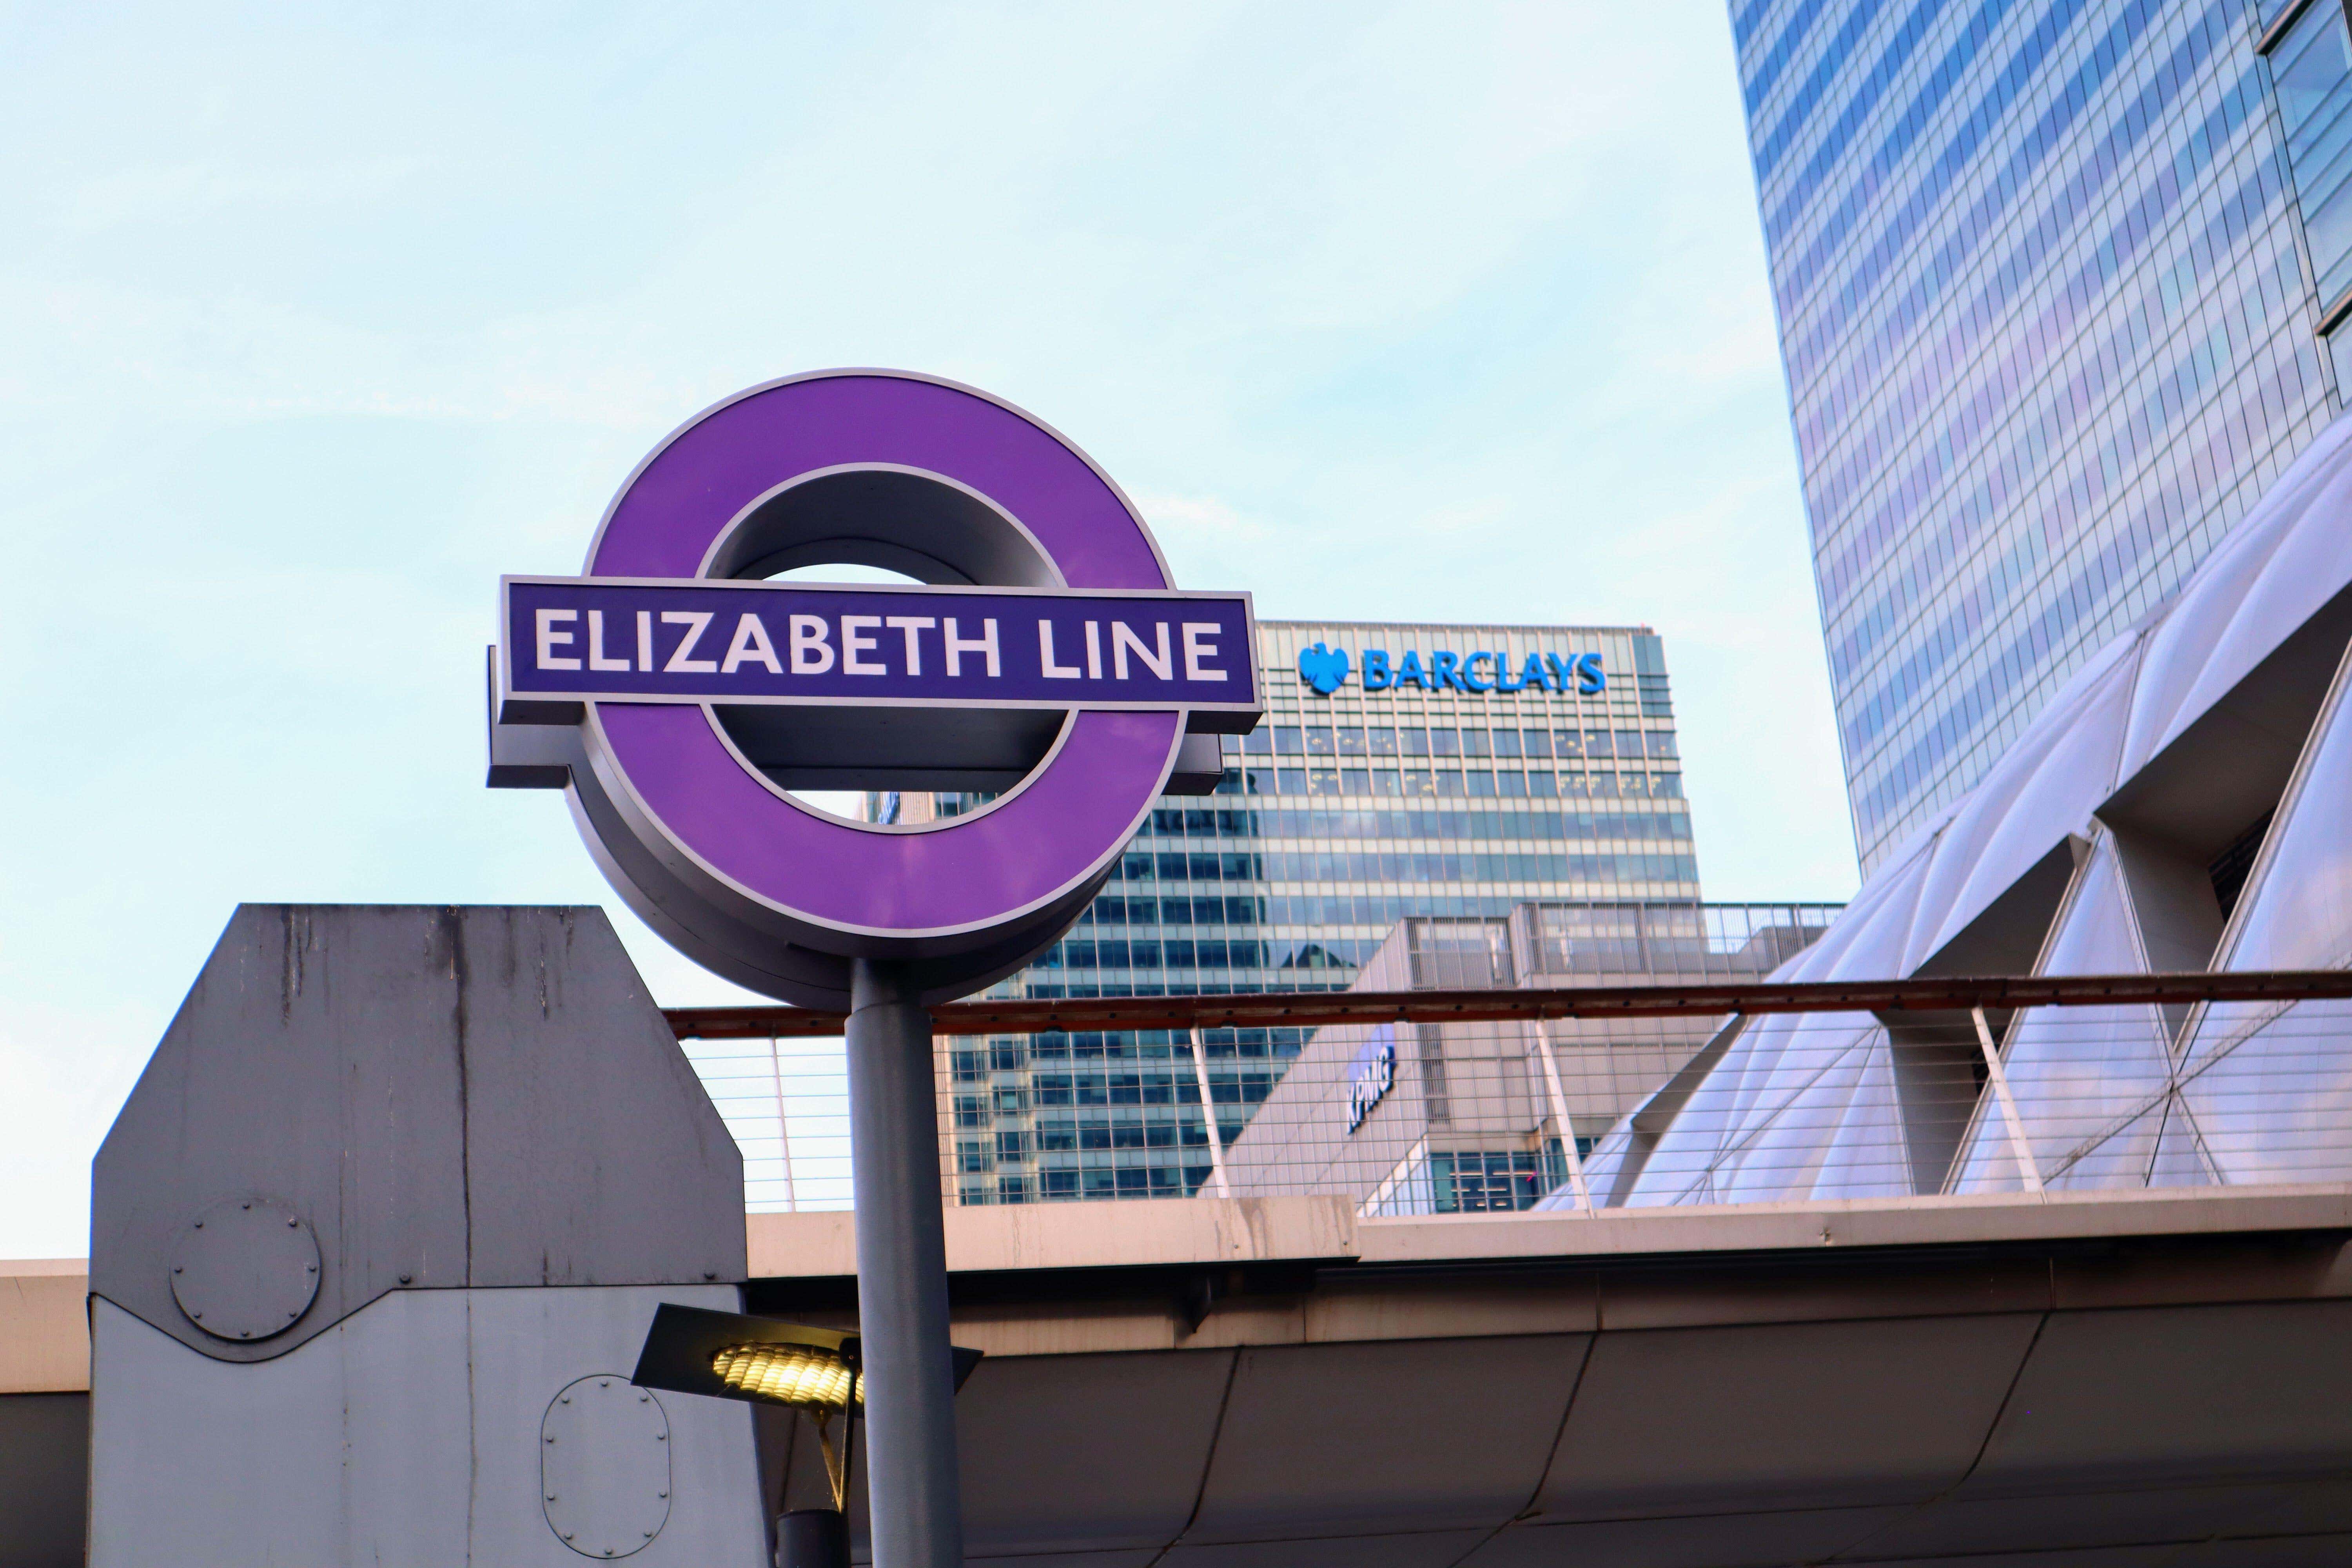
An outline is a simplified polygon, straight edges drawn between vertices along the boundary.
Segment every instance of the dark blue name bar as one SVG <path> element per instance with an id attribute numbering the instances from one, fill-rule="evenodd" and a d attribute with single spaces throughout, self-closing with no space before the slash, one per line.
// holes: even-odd
<path id="1" fill-rule="evenodd" d="M 1251 603 L 1247 595 L 977 588 L 897 588 L 711 581 L 509 576 L 501 580 L 502 669 L 511 700 L 1218 710 L 1255 713 L 1259 709 Z"/>

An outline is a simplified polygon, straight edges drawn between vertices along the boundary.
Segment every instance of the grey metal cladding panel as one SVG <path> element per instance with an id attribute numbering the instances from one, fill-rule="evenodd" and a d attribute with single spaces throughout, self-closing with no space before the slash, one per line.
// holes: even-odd
<path id="1" fill-rule="evenodd" d="M 600 909 L 478 908 L 462 910 L 455 957 L 461 976 L 472 1286 L 603 1285 L 741 1280 L 747 1267 L 740 1153 Z"/>
<path id="2" fill-rule="evenodd" d="M 1604 1333 L 1595 1346 L 1536 1508 L 1547 1518 L 1564 1520 L 1869 1505 L 1926 1500 L 1967 1475 L 2032 1341 L 2037 1315 L 2018 1314 Z"/>
<path id="3" fill-rule="evenodd" d="M 1184 1529 L 1208 1462 L 1235 1353 L 1228 1350 L 992 1358 L 982 1361 L 956 1398 L 956 1414 L 967 1551 L 974 1556 L 1164 1545 Z"/>
<path id="4" fill-rule="evenodd" d="M 2352 1560 L 2352 1534 L 2338 1533 L 2273 1539 L 2212 1541 L 2185 1547 L 2162 1559 L 2163 1568 L 2336 1568 Z"/>
<path id="5" fill-rule="evenodd" d="M 2055 1314 L 2045 1329 L 1964 1493 L 1979 1495 L 2104 1485 L 2147 1486 L 2345 1474 L 2352 1464 L 2352 1302 L 2320 1301 Z"/>
<path id="6" fill-rule="evenodd" d="M 2112 1492 L 2070 1492 L 2005 1498 L 1948 1498 L 1906 1516 L 1855 1550 L 1855 1555 L 1935 1558 L 1984 1552 L 2199 1541 L 2228 1533 L 2272 1533 L 2293 1508 L 2294 1488 L 2274 1485 L 2223 1488 L 2167 1487 Z"/>
<path id="7" fill-rule="evenodd" d="M 1010 1556 L 983 1556 L 967 1553 L 967 1561 L 975 1565 L 985 1564 L 987 1568 L 1153 1568 L 1161 1556 L 1159 1548 L 1150 1548 L 1095 1552 Z"/>
<path id="8" fill-rule="evenodd" d="M 1242 1351 L 1198 1513 L 1186 1542 L 1259 1540 L 1291 1534 L 1370 1535 L 1380 1532 L 1497 1526 L 1519 1512 L 1535 1490 L 1585 1357 L 1591 1335 L 1564 1335 L 1256 1348 Z"/>
<path id="9" fill-rule="evenodd" d="M 93 1171 L 91 1289 L 192 1347 L 225 1359 L 254 1361 L 284 1353 L 391 1289 L 494 1285 L 688 1282 L 740 1279 L 745 1261 L 740 1155 L 600 910 L 249 905 L 238 909 L 101 1147 Z M 287 1200 L 317 1232 L 323 1273 L 317 1300 L 284 1335 L 250 1343 L 215 1342 L 183 1316 L 170 1296 L 168 1261 L 178 1229 L 213 1203 L 248 1193 Z"/>
<path id="10" fill-rule="evenodd" d="M 552 1531 L 545 1510 L 542 1426 L 551 1403 L 579 1378 L 608 1375 L 620 1384 L 660 1302 L 731 1309 L 740 1299 L 730 1285 L 627 1289 L 393 1291 L 293 1353 L 259 1365 L 235 1365 L 197 1355 L 101 1300 L 93 1305 L 92 1568 L 146 1568 L 160 1563 L 298 1565 L 301 1568 L 575 1568 L 581 1560 Z M 666 1521 L 629 1562 L 642 1568 L 757 1563 L 765 1552 L 749 1405 L 682 1395 L 664 1401 L 673 1492 Z"/>
<path id="11" fill-rule="evenodd" d="M 91 1290 L 207 1355 L 257 1361 L 289 1351 L 399 1283 L 404 1272 L 419 1286 L 463 1286 L 467 1278 L 467 1214 L 456 958 L 449 911 L 393 908 L 239 906 L 102 1143 L 92 1168 Z M 171 1297 L 167 1263 L 179 1228 L 217 1200 L 253 1192 L 283 1199 L 307 1218 L 319 1238 L 323 1273 L 316 1301 L 286 1334 L 251 1344 L 215 1342 L 186 1320 Z"/>
<path id="12" fill-rule="evenodd" d="M 158 1563 L 283 1564 L 333 1568 L 358 1559 L 382 1568 L 418 1568 L 467 1562 L 470 1431 L 465 1295 L 455 1292 L 399 1292 L 290 1354 L 257 1366 L 229 1364 L 192 1352 L 104 1300 L 92 1302 L 93 1396 L 91 1568 L 146 1568 Z"/>
<path id="13" fill-rule="evenodd" d="M 89 1397 L 80 1393 L 0 1394 L 0 1568 L 79 1568 L 85 1555 L 89 1421 Z"/>
<path id="14" fill-rule="evenodd" d="M 1574 1524 L 1513 1524 L 1464 1560 L 1461 1568 L 1778 1568 L 1781 1563 L 1822 1562 L 1909 1510 L 1892 1508 L 1738 1513 L 1685 1518 L 1619 1520 Z"/>
<path id="15" fill-rule="evenodd" d="M 1371 1536 L 1286 1540 L 1221 1544 L 1179 1545 L 1159 1559 L 1160 1568 L 1450 1568 L 1486 1533 L 1483 1529 Z"/>

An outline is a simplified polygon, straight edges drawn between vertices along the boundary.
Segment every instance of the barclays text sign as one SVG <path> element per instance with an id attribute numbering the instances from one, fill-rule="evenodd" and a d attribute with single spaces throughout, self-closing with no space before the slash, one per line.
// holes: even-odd
<path id="1" fill-rule="evenodd" d="M 1447 689 L 1467 694 L 1529 691 L 1595 696 L 1606 691 L 1606 678 L 1599 653 L 1568 655 L 1530 653 L 1515 664 L 1506 653 L 1479 649 L 1464 655 L 1441 648 L 1424 657 L 1417 650 L 1407 650 L 1394 660 L 1385 648 L 1366 648 L 1360 655 L 1358 682 L 1366 692 L 1394 690 L 1412 685 L 1431 692 Z M 1351 659 L 1347 650 L 1316 643 L 1301 650 L 1297 665 L 1303 683 L 1320 695 L 1331 695 L 1350 678 Z"/>

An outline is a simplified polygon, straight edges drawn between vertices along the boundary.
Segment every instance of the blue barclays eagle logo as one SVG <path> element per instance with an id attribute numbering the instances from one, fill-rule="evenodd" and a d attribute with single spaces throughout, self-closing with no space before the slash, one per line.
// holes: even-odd
<path id="1" fill-rule="evenodd" d="M 1302 679 L 1319 694 L 1329 695 L 1347 680 L 1349 670 L 1349 657 L 1344 649 L 1330 648 L 1318 642 L 1302 649 L 1297 663 Z"/>

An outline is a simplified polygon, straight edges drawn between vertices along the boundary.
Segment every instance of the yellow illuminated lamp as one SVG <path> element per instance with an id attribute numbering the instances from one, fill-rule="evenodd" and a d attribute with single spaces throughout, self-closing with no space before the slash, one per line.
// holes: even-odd
<path id="1" fill-rule="evenodd" d="M 819 1331 L 808 1335 L 835 1343 L 752 1342 L 726 1345 L 712 1354 L 711 1368 L 732 1395 L 798 1408 L 809 1415 L 816 1430 L 836 1510 L 847 1510 L 846 1458 L 835 1447 L 829 1429 L 831 1417 L 847 1411 L 851 1401 L 863 1402 L 863 1380 L 844 1354 L 837 1337 Z"/>
<path id="2" fill-rule="evenodd" d="M 636 1386 L 786 1406 L 805 1413 L 815 1426 L 836 1509 L 845 1508 L 856 1430 L 864 1400 L 860 1340 L 855 1333 L 666 1301 L 657 1306 L 631 1379 Z M 952 1346 L 954 1384 L 960 1388 L 982 1356 L 975 1350 Z M 832 1424 L 836 1416 L 843 1420 L 838 1448 Z"/>
<path id="3" fill-rule="evenodd" d="M 853 1396 L 862 1405 L 862 1382 L 837 1350 L 819 1346 L 772 1342 L 730 1345 L 716 1352 L 711 1366 L 730 1392 L 761 1400 L 794 1406 L 818 1415 L 843 1412 Z"/>

